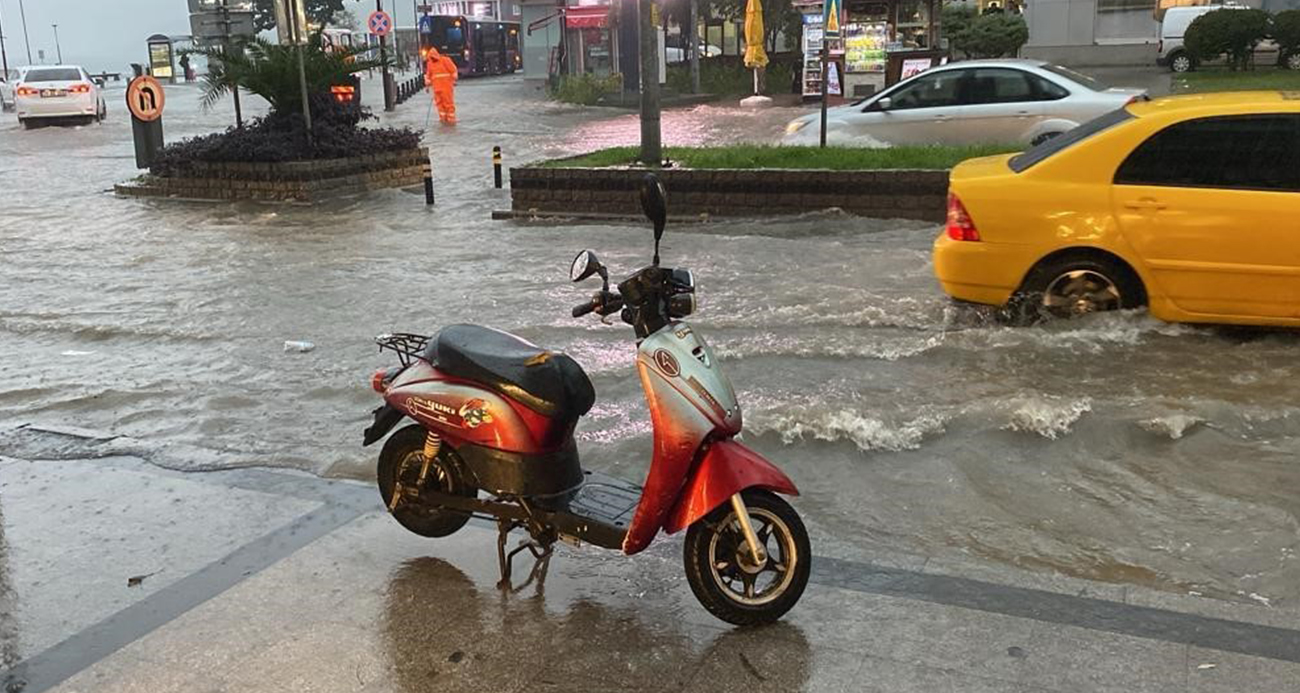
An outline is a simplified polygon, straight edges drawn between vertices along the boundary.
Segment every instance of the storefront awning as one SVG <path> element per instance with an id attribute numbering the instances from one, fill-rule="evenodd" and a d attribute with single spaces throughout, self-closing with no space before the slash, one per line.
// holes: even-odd
<path id="1" fill-rule="evenodd" d="M 580 6 L 567 8 L 565 21 L 568 28 L 584 29 L 595 28 L 604 28 L 608 26 L 610 6 Z"/>

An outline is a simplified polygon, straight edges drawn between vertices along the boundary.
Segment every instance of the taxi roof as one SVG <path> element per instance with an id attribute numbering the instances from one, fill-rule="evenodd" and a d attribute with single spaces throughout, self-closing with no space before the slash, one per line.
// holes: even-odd
<path id="1" fill-rule="evenodd" d="M 1146 101 L 1138 101 L 1128 106 L 1128 111 L 1135 116 L 1140 117 L 1159 115 L 1211 115 L 1219 113 L 1232 114 L 1248 113 L 1257 110 L 1276 112 L 1300 111 L 1300 91 L 1244 91 L 1218 92 L 1164 97 Z"/>

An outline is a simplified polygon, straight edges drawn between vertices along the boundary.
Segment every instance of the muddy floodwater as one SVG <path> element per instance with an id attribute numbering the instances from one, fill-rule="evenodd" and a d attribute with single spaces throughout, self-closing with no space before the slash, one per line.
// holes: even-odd
<path id="1" fill-rule="evenodd" d="M 796 504 L 822 541 L 973 558 L 997 564 L 1277 605 L 1300 597 L 1298 336 L 1174 326 L 1134 312 L 1020 330 L 997 326 L 979 311 L 954 309 L 933 280 L 929 248 L 937 229 L 923 224 L 858 219 L 829 212 L 805 217 L 669 227 L 662 250 L 665 264 L 695 270 L 701 304 L 692 324 L 715 345 L 745 407 L 746 440 L 785 467 L 804 492 Z M 502 145 L 509 164 L 637 140 L 637 121 L 632 113 L 551 106 L 518 78 L 461 83 L 459 128 L 430 130 L 439 205 L 428 211 L 417 193 L 390 191 L 313 207 L 182 203 L 116 199 L 107 189 L 136 174 L 120 88 L 109 93 L 111 120 L 100 126 L 22 131 L 8 114 L 0 130 L 0 424 L 59 424 L 106 430 L 140 441 L 130 450 L 159 465 L 188 470 L 250 465 L 294 468 L 322 476 L 370 479 L 377 450 L 359 447 L 377 398 L 367 385 L 372 370 L 395 362 L 370 342 L 385 331 L 431 332 L 453 322 L 480 322 L 574 354 L 593 379 L 600 400 L 578 430 L 585 464 L 639 480 L 650 452 L 650 426 L 634 370 L 631 328 L 570 317 L 570 308 L 590 291 L 565 282 L 573 254 L 589 246 L 621 277 L 650 261 L 651 235 L 643 225 L 534 225 L 490 221 L 490 211 L 508 207 L 507 193 L 491 189 L 490 148 Z M 669 112 L 663 122 L 666 142 L 774 141 L 795 109 L 751 113 L 716 105 Z M 226 126 L 228 106 L 203 114 L 193 87 L 170 90 L 164 122 L 169 140 Z M 61 451 L 0 437 L 0 453 L 57 457 Z M 415 99 L 386 121 L 423 128 L 428 108 Z M 285 351 L 286 340 L 310 341 L 314 351 Z"/>

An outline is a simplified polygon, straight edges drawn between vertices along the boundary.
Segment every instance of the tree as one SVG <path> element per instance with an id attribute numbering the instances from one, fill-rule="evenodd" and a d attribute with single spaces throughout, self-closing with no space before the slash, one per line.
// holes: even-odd
<path id="1" fill-rule="evenodd" d="M 941 24 L 943 35 L 948 38 L 952 50 L 960 52 L 964 58 L 997 58 L 1007 56 L 1015 56 L 1028 39 L 1028 28 L 1023 17 L 1015 14 L 999 13 L 977 14 L 974 8 L 964 4 L 949 4 L 942 9 Z"/>
<path id="2" fill-rule="evenodd" d="M 1300 54 L 1300 10 L 1286 10 L 1276 14 L 1273 19 L 1271 35 L 1280 48 L 1280 58 L 1283 62 L 1292 55 Z"/>
<path id="3" fill-rule="evenodd" d="M 1208 12 L 1194 19 L 1185 32 L 1184 45 L 1195 61 L 1211 60 L 1225 54 L 1232 70 L 1248 68 L 1256 45 L 1267 36 L 1269 28 L 1269 13 L 1256 9 L 1226 9 Z"/>
<path id="4" fill-rule="evenodd" d="M 209 59 L 209 71 L 204 80 L 201 104 L 208 108 L 234 89 L 241 88 L 265 99 L 271 106 L 270 119 L 295 117 L 301 111 L 302 100 L 297 47 L 281 45 L 259 37 L 238 43 L 227 55 L 220 47 L 190 50 L 183 53 L 201 55 Z M 303 66 L 309 94 L 327 94 L 332 86 L 344 83 L 352 74 L 381 66 L 383 61 L 362 57 L 369 49 L 365 47 L 326 52 L 321 47 L 320 33 L 316 32 L 303 50 Z"/>
<path id="5" fill-rule="evenodd" d="M 775 53 L 777 37 L 782 33 L 797 43 L 802 31 L 802 16 L 790 0 L 761 0 L 764 18 L 765 49 Z M 744 23 L 747 0 L 700 0 L 699 11 L 700 17 Z M 668 10 L 679 23 L 688 21 L 688 4 L 683 0 L 669 0 L 668 7 L 680 7 L 680 15 Z"/>
<path id="6" fill-rule="evenodd" d="M 310 22 L 318 26 L 324 26 L 329 24 L 335 13 L 343 10 L 345 0 L 306 0 L 305 4 L 308 17 Z M 254 13 L 254 26 L 258 32 L 275 28 L 276 22 L 274 0 L 255 0 Z"/>
<path id="7" fill-rule="evenodd" d="M 348 30 L 357 33 L 361 31 L 361 24 L 355 13 L 351 10 L 347 9 L 343 9 L 335 13 L 330 21 L 335 27 Z"/>

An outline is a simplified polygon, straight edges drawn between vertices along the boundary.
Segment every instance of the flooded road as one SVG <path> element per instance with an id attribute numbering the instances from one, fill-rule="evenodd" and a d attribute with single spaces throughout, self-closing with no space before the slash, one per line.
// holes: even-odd
<path id="1" fill-rule="evenodd" d="M 1297 336 L 1170 326 L 1135 313 L 1028 329 L 1006 329 L 946 302 L 932 277 L 928 249 L 937 229 L 916 223 L 867 220 L 827 213 L 796 218 L 669 228 L 663 247 L 664 263 L 695 270 L 701 305 L 693 324 L 717 347 L 745 408 L 748 441 L 784 466 L 805 493 L 796 503 L 821 541 L 979 559 L 1023 568 L 1273 604 L 1299 598 L 1300 411 L 1295 394 Z M 0 186 L 7 191 L 0 232 L 0 424 L 32 422 L 103 429 L 145 441 L 136 454 L 173 469 L 284 466 L 324 476 L 370 479 L 377 450 L 359 447 L 377 397 L 367 387 L 370 372 L 395 360 L 377 353 L 370 338 L 385 331 L 432 332 L 455 321 L 487 324 L 572 353 L 590 373 L 600 399 L 579 430 L 585 464 L 639 479 L 649 456 L 651 430 L 632 363 L 634 344 L 629 327 L 570 318 L 569 309 L 589 292 L 566 283 L 568 264 L 580 248 L 592 247 L 620 277 L 649 262 L 652 237 L 642 225 L 525 225 L 490 221 L 490 210 L 508 208 L 508 193 L 491 189 L 490 149 L 502 145 L 509 165 L 614 144 L 635 144 L 639 132 L 634 114 L 554 106 L 517 78 L 461 83 L 459 128 L 429 130 L 439 205 L 428 211 L 417 193 L 389 191 L 314 207 L 181 203 L 115 199 L 107 190 L 136 173 L 120 89 L 110 92 L 110 121 L 100 126 L 23 131 L 8 117 L 0 129 Z M 715 105 L 665 113 L 666 144 L 775 140 L 794 110 L 751 113 Z M 169 141 L 228 125 L 229 105 L 202 114 L 194 88 L 170 89 L 164 127 Z M 423 128 L 428 108 L 414 99 L 384 121 Z M 0 453 L 55 457 L 60 453 L 1 440 Z M 310 353 L 285 353 L 286 339 L 314 342 Z M 209 450 L 198 458 L 181 445 Z"/>

